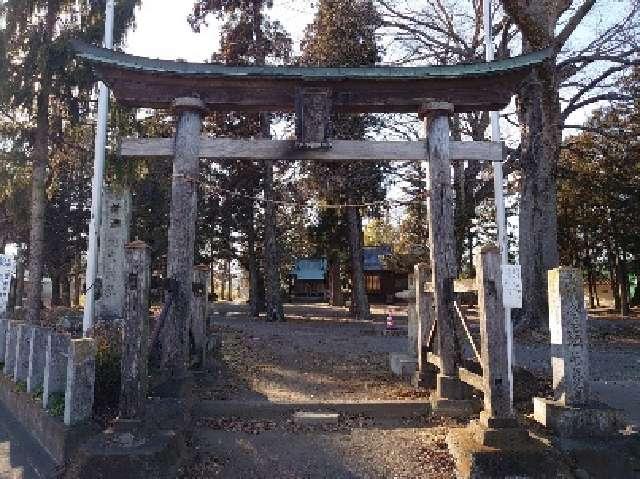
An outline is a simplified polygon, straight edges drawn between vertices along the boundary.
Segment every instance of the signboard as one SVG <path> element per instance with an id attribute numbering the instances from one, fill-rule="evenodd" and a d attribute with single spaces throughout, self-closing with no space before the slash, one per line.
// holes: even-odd
<path id="1" fill-rule="evenodd" d="M 9 255 L 0 254 L 0 312 L 6 311 L 10 291 L 11 279 L 15 274 L 15 269 L 16 265 L 14 257 Z"/>
<path id="2" fill-rule="evenodd" d="M 520 265 L 501 265 L 503 298 L 503 304 L 505 308 L 512 309 L 517 309 L 522 308 L 522 290 L 521 269 Z"/>

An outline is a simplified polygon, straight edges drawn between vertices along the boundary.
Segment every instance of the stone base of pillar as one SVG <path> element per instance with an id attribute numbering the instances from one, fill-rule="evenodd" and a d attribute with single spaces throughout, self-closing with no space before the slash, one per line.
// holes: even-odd
<path id="1" fill-rule="evenodd" d="M 473 398 L 473 391 L 471 387 L 462 381 L 456 376 L 449 376 L 441 374 L 438 374 L 436 380 L 436 394 L 438 398 L 454 400 L 464 400 Z"/>
<path id="2" fill-rule="evenodd" d="M 436 389 L 437 385 L 437 369 L 430 365 L 426 365 L 426 367 L 424 366 L 420 369 L 416 370 L 412 378 L 412 385 L 417 388 L 419 387 L 427 389 Z"/>
<path id="3" fill-rule="evenodd" d="M 390 368 L 393 374 L 397 376 L 410 378 L 416 371 L 417 365 L 417 358 L 410 354 L 397 352 L 389 353 Z"/>
<path id="4" fill-rule="evenodd" d="M 479 413 L 482 409 L 482 403 L 479 398 L 473 396 L 473 392 L 472 388 L 455 376 L 449 376 L 438 374 L 436 378 L 436 390 L 431 399 L 432 413 L 439 416 L 460 417 L 467 417 Z"/>
<path id="5" fill-rule="evenodd" d="M 479 412 L 482 408 L 482 402 L 476 399 L 442 399 L 434 396 L 430 398 L 431 408 L 431 413 L 436 416 L 457 417 L 461 418 L 473 416 Z"/>
<path id="6" fill-rule="evenodd" d="M 531 442 L 531 438 L 528 432 L 519 426 L 515 420 L 509 420 L 487 421 L 481 414 L 480 421 L 473 421 L 468 428 L 473 431 L 475 441 L 480 445 L 488 447 L 507 449 L 518 446 L 525 446 Z"/>
<path id="7" fill-rule="evenodd" d="M 186 448 L 183 436 L 172 431 L 159 431 L 142 435 L 135 435 L 129 432 L 117 432 L 113 430 L 108 430 L 88 441 L 81 447 L 73 461 L 65 477 L 72 479 L 80 479 L 90 477 L 134 477 L 142 479 L 168 479 L 178 477 L 182 458 L 185 457 Z"/>
<path id="8" fill-rule="evenodd" d="M 451 430 L 447 436 L 447 445 L 456 463 L 457 477 L 461 479 L 471 479 L 525 477 L 537 478 L 556 477 L 565 477 L 565 468 L 556 456 L 552 448 L 530 437 L 525 430 L 516 428 L 498 429 L 492 429 L 486 428 L 477 422 L 472 422 L 468 427 Z"/>
<path id="9" fill-rule="evenodd" d="M 595 403 L 580 407 L 568 406 L 559 401 L 555 401 L 543 398 L 535 397 L 533 401 L 534 407 L 534 419 L 546 427 L 550 428 L 555 434 L 565 437 L 585 437 L 614 435 L 624 428 L 624 417 L 622 412 L 601 404 Z"/>

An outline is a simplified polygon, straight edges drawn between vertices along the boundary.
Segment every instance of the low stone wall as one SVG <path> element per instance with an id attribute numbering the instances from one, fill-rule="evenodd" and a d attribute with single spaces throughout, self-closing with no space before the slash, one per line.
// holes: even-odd
<path id="1" fill-rule="evenodd" d="M 61 418 L 52 416 L 42 408 L 40 401 L 35 400 L 31 394 L 19 390 L 16 384 L 9 378 L 0 373 L 0 400 L 6 409 L 21 423 L 52 457 L 56 463 L 61 465 L 66 463 L 73 453 L 77 450 L 81 443 L 89 437 L 98 433 L 100 429 L 97 425 L 89 421 L 75 426 L 65 426 Z"/>
<path id="2" fill-rule="evenodd" d="M 63 465 L 82 440 L 99 431 L 91 419 L 94 394 L 95 368 L 95 344 L 93 339 L 72 339 L 69 335 L 23 322 L 0 319 L 0 341 L 4 346 L 4 374 L 0 376 L 0 400 L 59 464 Z"/>

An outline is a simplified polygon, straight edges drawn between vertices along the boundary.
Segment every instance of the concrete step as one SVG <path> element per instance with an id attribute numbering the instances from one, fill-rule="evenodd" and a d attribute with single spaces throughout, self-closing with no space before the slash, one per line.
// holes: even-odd
<path id="1" fill-rule="evenodd" d="M 276 403 L 265 401 L 232 401 L 209 400 L 199 401 L 194 404 L 193 413 L 195 418 L 233 417 L 241 419 L 264 420 L 275 420 L 292 417 L 294 413 L 301 411 L 311 411 L 319 413 L 336 413 L 342 416 L 356 416 L 360 415 L 378 419 L 393 419 L 416 418 L 428 415 L 430 411 L 430 404 L 428 398 L 420 399 L 369 401 L 356 402 L 346 401 L 300 402 Z"/>
<path id="2" fill-rule="evenodd" d="M 11 414 L 4 406 L 0 404 L 0 478 L 13 479 L 51 479 L 59 477 L 62 470 L 53 460 L 46 451 Z"/>

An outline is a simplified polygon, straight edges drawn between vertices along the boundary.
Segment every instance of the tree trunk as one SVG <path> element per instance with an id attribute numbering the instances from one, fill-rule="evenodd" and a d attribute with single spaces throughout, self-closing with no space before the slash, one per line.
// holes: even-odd
<path id="1" fill-rule="evenodd" d="M 69 275 L 66 272 L 61 278 L 61 305 L 68 308 L 71 307 L 71 300 Z"/>
<path id="2" fill-rule="evenodd" d="M 223 301 L 227 300 L 226 299 L 226 282 L 224 278 L 224 261 L 222 264 L 222 271 L 220 271 L 220 299 Z"/>
<path id="3" fill-rule="evenodd" d="M 617 264 L 617 260 L 612 248 L 611 245 L 608 249 L 608 257 L 610 280 L 610 284 L 612 293 L 613 303 L 613 310 L 619 311 L 621 307 L 621 301 L 617 278 L 617 271 L 618 267 Z"/>
<path id="4" fill-rule="evenodd" d="M 32 180 L 31 189 L 29 255 L 29 287 L 26 319 L 30 322 L 39 322 L 42 304 L 42 285 L 44 252 L 45 191 L 45 186 L 48 162 L 49 136 L 49 99 L 51 88 L 51 73 L 48 66 L 49 62 L 49 49 L 52 39 L 57 16 L 57 2 L 49 1 L 47 7 L 47 11 L 43 33 L 43 50 L 39 65 L 41 80 L 37 100 L 36 126 L 32 159 Z"/>
<path id="5" fill-rule="evenodd" d="M 337 306 L 341 307 L 344 306 L 344 299 L 342 292 L 340 274 L 340 264 L 334 259 L 329 259 L 328 272 L 329 294 L 329 304 L 332 306 Z"/>
<path id="6" fill-rule="evenodd" d="M 532 328 L 543 329 L 548 328 L 547 271 L 558 266 L 559 256 L 557 240 L 556 185 L 556 164 L 559 151 L 559 137 L 558 127 L 560 120 L 558 93 L 555 84 L 554 66 L 551 62 L 539 68 L 522 89 L 519 96 L 519 112 L 522 135 L 521 152 L 521 164 L 522 170 L 520 216 L 519 221 L 520 249 L 520 261 L 522 268 L 523 296 L 523 306 L 522 311 L 524 322 Z"/>
<path id="7" fill-rule="evenodd" d="M 620 305 L 619 309 L 621 316 L 629 316 L 630 312 L 629 297 L 629 285 L 627 268 L 626 253 L 623 251 L 617 262 L 617 282 L 619 286 Z"/>
<path id="8" fill-rule="evenodd" d="M 247 249 L 249 278 L 249 302 L 250 316 L 254 318 L 258 317 L 260 312 L 259 272 L 258 264 L 255 245 L 255 228 L 253 222 L 253 212 L 252 216 L 247 234 Z"/>
<path id="9" fill-rule="evenodd" d="M 51 303 L 52 307 L 61 306 L 61 274 L 57 272 L 51 275 L 52 285 L 52 292 Z"/>
<path id="10" fill-rule="evenodd" d="M 233 301 L 232 278 L 231 260 L 229 258 L 227 261 L 227 270 L 228 290 L 228 299 L 229 301 Z"/>
<path id="11" fill-rule="evenodd" d="M 265 246 L 265 274 L 266 304 L 266 319 L 270 321 L 285 320 L 280 293 L 279 261 L 276 240 L 276 206 L 273 200 L 273 161 L 265 161 L 265 179 L 264 184 L 265 206 L 264 230 Z"/>
<path id="12" fill-rule="evenodd" d="M 27 296 L 27 320 L 34 323 L 40 320 L 42 304 L 42 287 L 44 252 L 44 226 L 46 205 L 45 190 L 46 173 L 48 160 L 49 114 L 48 110 L 49 104 L 50 81 L 46 81 L 38 95 L 37 102 L 37 118 L 32 166 L 31 204 L 30 208 L 31 214 L 29 253 L 29 288 Z"/>
<path id="13" fill-rule="evenodd" d="M 351 303 L 355 318 L 359 320 L 366 320 L 370 319 L 370 314 L 368 300 L 365 287 L 363 247 L 361 219 L 360 214 L 356 206 L 347 206 L 346 211 L 350 251 L 352 276 L 352 282 Z"/>

